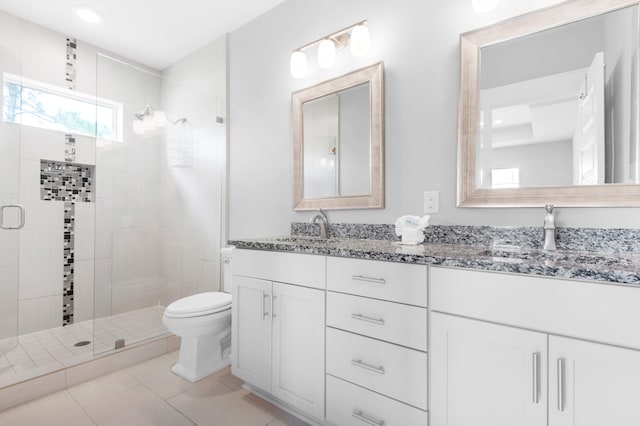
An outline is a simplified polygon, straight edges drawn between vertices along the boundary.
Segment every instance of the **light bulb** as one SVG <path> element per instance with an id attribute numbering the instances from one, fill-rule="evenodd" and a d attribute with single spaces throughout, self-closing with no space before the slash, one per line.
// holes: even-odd
<path id="1" fill-rule="evenodd" d="M 144 130 L 145 132 L 143 121 L 138 119 L 135 119 L 133 122 L 133 133 L 137 135 L 141 135 L 144 134 Z"/>
<path id="2" fill-rule="evenodd" d="M 295 51 L 291 53 L 290 65 L 290 69 L 291 75 L 295 78 L 299 79 L 305 77 L 307 70 L 307 58 L 305 53 L 301 51 Z"/>
<path id="3" fill-rule="evenodd" d="M 362 24 L 359 24 L 352 29 L 350 40 L 350 49 L 353 56 L 358 57 L 364 56 L 368 53 L 370 46 L 370 40 L 368 27 Z"/>
<path id="4" fill-rule="evenodd" d="M 165 112 L 160 110 L 156 110 L 154 113 L 153 117 L 154 123 L 156 127 L 165 127 L 167 123 L 167 117 Z"/>
<path id="5" fill-rule="evenodd" d="M 491 10 L 497 6 L 499 0 L 472 0 L 472 6 L 475 12 L 478 13 L 485 13 Z"/>
<path id="6" fill-rule="evenodd" d="M 150 132 L 154 130 L 155 130 L 156 126 L 155 121 L 153 117 L 149 115 L 145 115 L 143 121 L 144 132 Z"/>
<path id="7" fill-rule="evenodd" d="M 335 44 L 331 39 L 325 39 L 320 42 L 318 49 L 318 66 L 322 68 L 332 68 L 335 64 L 335 59 L 336 55 Z"/>

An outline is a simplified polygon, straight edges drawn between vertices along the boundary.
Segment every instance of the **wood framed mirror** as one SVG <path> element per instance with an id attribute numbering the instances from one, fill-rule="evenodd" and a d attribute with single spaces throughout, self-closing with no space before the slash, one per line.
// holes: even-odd
<path id="1" fill-rule="evenodd" d="M 294 134 L 294 210 L 384 208 L 384 81 L 383 62 L 376 64 L 292 93 L 292 118 Z"/>
<path id="2" fill-rule="evenodd" d="M 460 82 L 458 124 L 458 207 L 535 207 L 550 203 L 559 206 L 640 206 L 639 79 L 639 58 L 638 1 L 620 0 L 570 0 L 554 6 L 529 13 L 477 30 L 462 34 L 460 38 Z"/>

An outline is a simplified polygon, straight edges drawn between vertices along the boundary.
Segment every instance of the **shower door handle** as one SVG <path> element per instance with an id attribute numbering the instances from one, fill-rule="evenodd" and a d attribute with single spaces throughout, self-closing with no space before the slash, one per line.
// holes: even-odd
<path id="1" fill-rule="evenodd" d="M 15 230 L 23 228 L 25 224 L 25 210 L 23 206 L 19 204 L 8 204 L 0 207 L 0 229 L 11 230 Z M 5 209 L 15 208 L 19 210 L 20 216 L 20 221 L 18 226 L 9 226 L 4 224 L 4 217 Z"/>

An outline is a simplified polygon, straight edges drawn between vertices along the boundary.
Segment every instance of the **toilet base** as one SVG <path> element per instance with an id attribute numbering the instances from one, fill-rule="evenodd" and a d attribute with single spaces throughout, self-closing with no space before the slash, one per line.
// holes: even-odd
<path id="1" fill-rule="evenodd" d="M 182 337 L 178 361 L 172 368 L 171 371 L 176 374 L 191 382 L 196 382 L 230 365 L 230 360 L 229 351 L 223 346 L 225 343 L 224 335 L 229 333 L 228 329 L 225 333 L 203 337 Z"/>
<path id="2" fill-rule="evenodd" d="M 215 364 L 210 366 L 206 369 L 202 369 L 195 371 L 183 368 L 185 367 L 179 363 L 177 363 L 170 369 L 173 373 L 191 382 L 197 382 L 206 377 L 230 365 L 230 360 L 219 360 L 219 362 Z"/>

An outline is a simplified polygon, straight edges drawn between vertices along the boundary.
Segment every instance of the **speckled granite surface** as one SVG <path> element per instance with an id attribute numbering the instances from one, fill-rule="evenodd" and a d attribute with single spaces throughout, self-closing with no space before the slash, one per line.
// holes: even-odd
<path id="1" fill-rule="evenodd" d="M 434 244 L 455 244 L 489 246 L 511 246 L 536 249 L 542 247 L 543 235 L 543 227 L 506 227 L 451 225 L 433 225 L 425 229 L 425 243 Z M 621 253 L 640 254 L 640 229 L 565 228 L 560 226 L 557 231 L 557 247 L 561 250 L 598 252 L 599 253 Z M 395 233 L 395 225 L 381 224 L 338 224 L 330 224 L 329 232 L 331 237 L 338 238 L 369 239 L 399 241 Z M 312 236 L 319 236 L 319 225 L 307 223 L 291 223 L 291 235 Z"/>
<path id="2" fill-rule="evenodd" d="M 325 240 L 307 236 L 317 234 L 317 230 L 311 225 L 301 228 L 293 225 L 294 235 L 280 237 L 246 240 L 233 240 L 228 242 L 239 248 L 290 252 L 433 265 L 574 279 L 640 285 L 640 232 L 636 230 L 599 230 L 563 228 L 558 231 L 558 251 L 550 253 L 537 249 L 541 244 L 541 228 L 454 227 L 430 226 L 426 233 L 426 243 L 413 246 L 400 245 L 390 225 L 367 225 L 359 228 L 355 225 L 342 226 L 340 232 L 335 232 L 335 223 L 331 229 L 331 239 Z"/>

